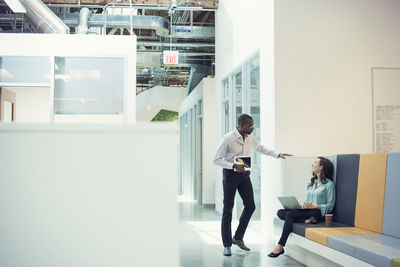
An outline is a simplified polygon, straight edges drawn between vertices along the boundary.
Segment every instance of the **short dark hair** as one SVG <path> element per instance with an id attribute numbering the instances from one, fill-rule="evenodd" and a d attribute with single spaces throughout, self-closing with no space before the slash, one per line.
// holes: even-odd
<path id="1" fill-rule="evenodd" d="M 244 124 L 247 120 L 253 120 L 253 119 L 250 115 L 246 114 L 241 114 L 238 118 L 238 122 L 237 120 L 238 125 L 240 125 Z"/>

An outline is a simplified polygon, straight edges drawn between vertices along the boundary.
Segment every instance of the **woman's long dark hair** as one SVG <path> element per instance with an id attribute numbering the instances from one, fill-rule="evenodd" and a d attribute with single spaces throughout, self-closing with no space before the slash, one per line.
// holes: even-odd
<path id="1" fill-rule="evenodd" d="M 321 165 L 318 165 L 323 167 L 321 173 L 321 183 L 325 184 L 327 182 L 326 179 L 333 179 L 333 166 L 332 162 L 328 159 L 323 157 L 318 157 L 316 158 L 320 160 L 319 163 Z M 314 183 L 318 178 L 316 174 L 312 174 L 314 175 L 311 177 L 310 185 L 309 183 L 308 187 L 312 187 L 314 184 Z"/>

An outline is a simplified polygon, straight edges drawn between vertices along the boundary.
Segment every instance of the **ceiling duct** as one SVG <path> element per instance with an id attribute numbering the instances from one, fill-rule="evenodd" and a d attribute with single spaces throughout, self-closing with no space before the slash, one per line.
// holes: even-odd
<path id="1" fill-rule="evenodd" d="M 131 25 L 131 15 L 121 15 L 99 14 L 92 14 L 88 16 L 88 27 L 118 28 L 125 28 L 129 29 Z M 169 32 L 169 22 L 166 18 L 158 16 L 132 16 L 132 29 L 150 29 L 155 30 L 157 35 L 162 36 L 168 36 Z M 80 14 L 57 14 L 65 23 L 71 27 L 78 27 L 80 21 L 79 18 Z"/>
<path id="2" fill-rule="evenodd" d="M 20 0 L 22 4 L 25 8 L 27 12 L 26 12 L 25 16 L 27 19 L 39 32 L 44 33 L 69 34 L 69 28 L 64 24 L 62 20 L 55 15 L 42 1 L 38 0 Z"/>
<path id="3" fill-rule="evenodd" d="M 215 38 L 215 28 L 213 27 L 197 26 L 175 26 L 173 27 L 172 28 L 172 37 L 176 38 L 180 38 L 197 39 L 195 38 L 204 39 L 210 39 Z"/>
<path id="4" fill-rule="evenodd" d="M 150 29 L 155 30 L 157 35 L 165 37 L 169 35 L 169 28 L 170 22 L 165 17 L 146 15 L 147 16 L 136 15 L 132 17 L 132 28 L 137 29 Z M 131 24 L 130 23 L 131 15 L 114 15 L 105 13 L 103 14 L 92 14 L 88 16 L 88 27 L 118 28 L 130 28 Z M 186 39 L 215 39 L 215 31 L 214 27 L 194 26 L 174 26 L 172 31 L 173 33 L 172 37 Z M 79 14 L 67 14 L 57 14 L 69 27 L 78 27 L 79 23 L 80 23 Z"/>
<path id="5" fill-rule="evenodd" d="M 79 25 L 77 31 L 78 34 L 87 34 L 88 30 L 88 18 L 90 14 L 90 10 L 86 7 L 85 7 L 80 10 L 79 19 Z"/>
<path id="6" fill-rule="evenodd" d="M 174 43 L 164 42 L 144 41 L 137 41 L 137 46 L 138 48 L 142 46 L 159 47 L 171 47 L 196 48 L 202 48 L 207 47 L 214 48 L 216 44 L 212 43 Z"/>

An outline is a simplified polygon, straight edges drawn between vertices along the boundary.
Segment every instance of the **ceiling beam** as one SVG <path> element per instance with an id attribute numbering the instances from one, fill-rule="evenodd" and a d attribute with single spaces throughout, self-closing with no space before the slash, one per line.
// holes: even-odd
<path id="1" fill-rule="evenodd" d="M 43 0 L 44 3 L 49 4 L 47 3 L 58 4 L 99 4 L 103 5 L 111 3 L 116 3 L 116 0 Z M 200 7 L 210 9 L 218 9 L 219 0 L 207 0 L 199 1 L 189 0 L 188 7 Z M 165 6 L 169 6 L 172 0 L 132 0 L 132 4 L 141 5 L 150 5 Z M 130 3 L 130 0 L 122 0 L 117 3 Z"/>

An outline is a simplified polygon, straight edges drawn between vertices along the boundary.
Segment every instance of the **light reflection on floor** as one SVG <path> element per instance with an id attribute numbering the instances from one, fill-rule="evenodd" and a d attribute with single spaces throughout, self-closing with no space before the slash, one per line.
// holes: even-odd
<path id="1" fill-rule="evenodd" d="M 253 221 L 250 223 L 256 227 L 250 227 L 247 229 L 244 241 L 251 249 L 250 253 L 241 250 L 236 246 L 232 246 L 232 257 L 222 256 L 223 248 L 220 235 L 220 214 L 216 213 L 213 209 L 205 208 L 186 201 L 178 202 L 180 214 L 180 266 L 183 267 L 240 267 L 245 266 L 249 267 L 268 266 L 304 266 L 285 255 L 283 255 L 276 259 L 267 258 L 267 255 L 275 245 L 276 240 L 267 240 L 260 235 L 257 226 L 260 225 L 259 221 Z M 234 220 L 232 224 L 232 230 L 236 229 L 238 221 Z"/>
<path id="2" fill-rule="evenodd" d="M 220 221 L 188 221 L 187 223 L 192 226 L 193 231 L 197 233 L 205 244 L 212 245 L 221 245 L 221 236 L 219 231 L 220 227 Z M 246 232 L 246 239 L 245 237 L 246 244 L 265 244 L 266 241 L 261 235 L 251 228 L 248 228 Z M 232 229 L 236 229 L 238 224 L 238 220 L 232 221 Z"/>

